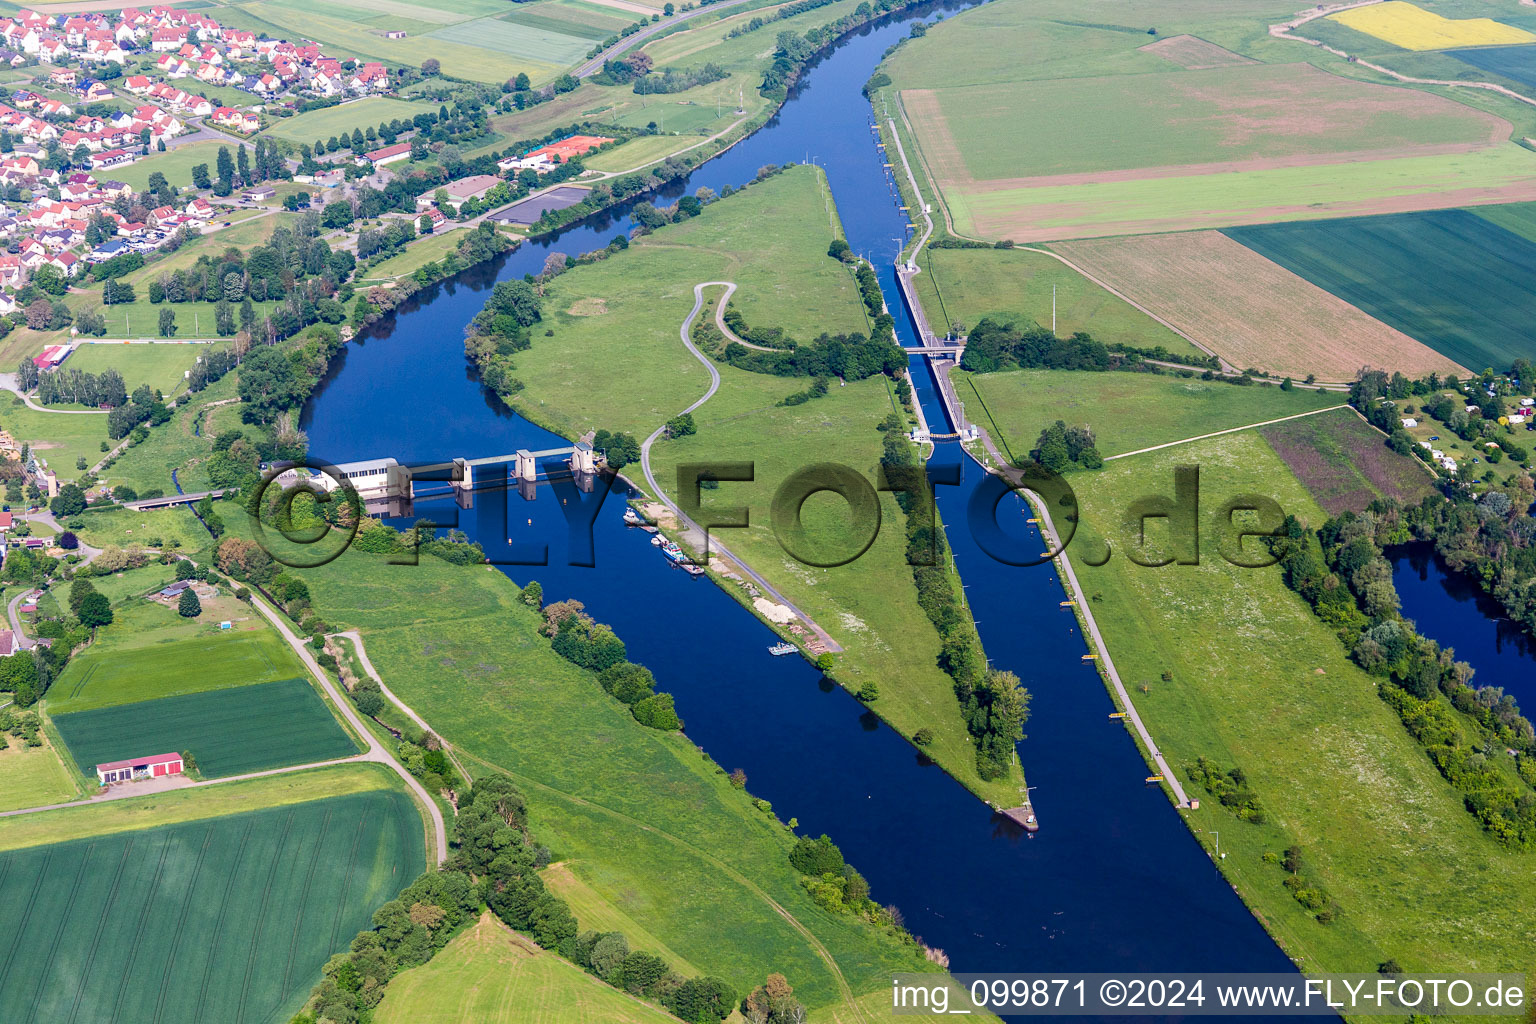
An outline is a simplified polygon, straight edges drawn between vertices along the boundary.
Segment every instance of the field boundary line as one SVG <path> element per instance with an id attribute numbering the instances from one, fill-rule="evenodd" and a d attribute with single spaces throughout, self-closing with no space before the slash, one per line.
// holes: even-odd
<path id="1" fill-rule="evenodd" d="M 270 906 L 270 896 L 279 864 L 284 862 L 293 820 L 297 809 L 291 805 L 284 819 L 284 826 L 272 854 L 268 875 L 262 891 L 262 898 L 252 933 L 250 949 L 246 959 L 246 969 L 242 984 L 239 1008 L 236 1015 L 236 1024 L 242 1024 L 245 1012 L 249 1004 L 249 988 Z M 327 819 L 331 812 L 327 809 Z"/>
<path id="2" fill-rule="evenodd" d="M 298 911 L 294 916 L 294 923 L 290 938 L 288 954 L 286 959 L 282 985 L 282 990 L 287 992 L 301 926 L 308 906 L 308 899 L 314 876 L 334 812 L 334 805 L 328 805 L 326 810 L 305 877 L 304 885 L 300 895 Z"/>
<path id="3" fill-rule="evenodd" d="M 1106 462 L 1183 445 L 1210 438 L 1257 428 L 1273 424 L 1312 416 L 1349 407 L 1345 402 L 1320 409 L 1294 414 L 1212 432 L 1105 457 Z"/>

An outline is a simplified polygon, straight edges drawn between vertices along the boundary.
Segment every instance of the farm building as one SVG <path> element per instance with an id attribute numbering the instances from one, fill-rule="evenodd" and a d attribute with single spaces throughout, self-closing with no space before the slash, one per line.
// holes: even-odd
<path id="1" fill-rule="evenodd" d="M 183 759 L 180 753 L 169 753 L 159 755 L 102 763 L 95 766 L 100 785 L 183 773 Z"/>
<path id="2" fill-rule="evenodd" d="M 504 159 L 497 164 L 502 171 L 528 169 L 545 172 L 560 163 L 567 162 L 615 140 L 610 137 L 575 135 L 533 150 L 521 157 Z"/>
<path id="3" fill-rule="evenodd" d="M 470 175 L 450 183 L 442 189 L 447 197 L 444 204 L 457 211 L 464 202 L 482 197 L 502 182 L 495 175 Z M 436 195 L 439 190 L 435 189 L 418 197 L 416 204 L 418 209 L 423 211 L 436 205 Z"/>
<path id="4" fill-rule="evenodd" d="M 376 167 L 409 158 L 412 145 L 408 142 L 402 142 L 368 151 L 363 158 Z"/>

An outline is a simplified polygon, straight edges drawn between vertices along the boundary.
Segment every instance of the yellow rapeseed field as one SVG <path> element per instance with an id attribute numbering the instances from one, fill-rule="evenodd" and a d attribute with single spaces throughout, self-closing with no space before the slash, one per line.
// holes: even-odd
<path id="1" fill-rule="evenodd" d="M 1328 17 L 1349 27 L 1409 50 L 1430 50 L 1469 46 L 1536 43 L 1536 34 L 1486 18 L 1449 19 L 1402 0 L 1389 0 L 1383 3 L 1343 11 Z"/>

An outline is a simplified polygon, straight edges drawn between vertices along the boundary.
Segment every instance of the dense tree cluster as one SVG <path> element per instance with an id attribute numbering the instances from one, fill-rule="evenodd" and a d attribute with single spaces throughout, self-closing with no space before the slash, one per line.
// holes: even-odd
<path id="1" fill-rule="evenodd" d="M 468 359 L 476 365 L 483 383 L 504 400 L 521 390 L 523 385 L 514 375 L 513 353 L 530 348 L 529 327 L 542 320 L 542 297 L 532 284 L 523 280 L 498 282 L 486 303 L 466 328 L 465 352 Z"/>
<path id="2" fill-rule="evenodd" d="M 678 92 L 729 78 L 730 72 L 714 62 L 707 62 L 702 66 L 683 69 L 667 67 L 659 74 L 650 74 L 634 79 L 633 91 L 638 94 L 661 94 Z"/>
<path id="3" fill-rule="evenodd" d="M 152 389 L 146 384 L 135 389 L 128 402 L 118 405 L 111 410 L 107 417 L 108 436 L 114 439 L 124 438 L 137 427 L 147 422 L 153 425 L 160 425 L 169 420 L 171 415 L 169 407 L 164 403 L 158 390 Z"/>
<path id="4" fill-rule="evenodd" d="M 604 429 L 600 429 L 595 432 L 592 442 L 593 450 L 604 454 L 609 469 L 618 470 L 639 461 L 641 456 L 640 444 L 634 437 L 626 432 L 615 432 Z"/>
<path id="5" fill-rule="evenodd" d="M 1203 788 L 1225 807 L 1234 812 L 1239 819 L 1255 824 L 1262 824 L 1266 819 L 1257 799 L 1249 788 L 1246 776 L 1240 767 L 1223 771 L 1218 765 L 1204 757 L 1200 757 L 1186 766 L 1186 774 L 1190 780 Z"/>
<path id="6" fill-rule="evenodd" d="M 34 365 L 32 374 L 19 373 L 23 387 L 28 376 L 32 377 L 37 390 L 37 400 L 45 405 L 68 404 L 114 408 L 129 401 L 125 381 L 117 370 L 109 368 L 98 375 L 65 366 L 39 376 Z M 32 365 L 30 360 L 23 360 L 24 367 Z"/>
<path id="7" fill-rule="evenodd" d="M 1059 474 L 1071 468 L 1100 469 L 1104 461 L 1096 447 L 1093 432 L 1086 426 L 1068 426 L 1060 419 L 1053 424 L 1043 429 L 1029 454 L 1031 459 L 1055 473 Z"/>

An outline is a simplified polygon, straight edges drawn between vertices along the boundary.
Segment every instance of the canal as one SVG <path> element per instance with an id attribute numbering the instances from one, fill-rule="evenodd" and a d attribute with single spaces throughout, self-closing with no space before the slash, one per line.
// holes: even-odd
<path id="1" fill-rule="evenodd" d="M 1095 671 L 1080 660 L 1085 648 L 1051 567 L 1010 568 L 981 553 L 963 528 L 965 502 L 982 473 L 956 445 L 939 446 L 934 462 L 962 464 L 963 485 L 940 488 L 940 507 L 991 664 L 1016 672 L 1034 696 L 1033 714 L 1019 750 L 1043 829 L 1032 838 L 990 810 L 804 661 L 767 655 L 775 636 L 720 589 L 670 568 L 640 532 L 623 528 L 616 499 L 598 517 L 595 569 L 568 566 L 563 517 L 550 488 L 541 486 L 536 501 L 483 501 L 460 515 L 460 527 L 493 552 L 512 534 L 549 544 L 549 566 L 509 569 L 515 580 L 539 579 L 547 599 L 576 597 L 625 639 L 631 659 L 646 664 L 676 699 L 690 737 L 728 770 L 745 769 L 752 790 L 810 834 L 829 833 L 872 884 L 875 899 L 900 906 L 910 929 L 949 954 L 953 971 L 1164 970 L 1285 971 L 1291 965 L 1242 904 L 1159 789 L 1143 784 L 1146 768 L 1125 730 L 1106 716 L 1114 709 Z M 631 225 L 620 207 L 426 290 L 345 348 L 304 412 L 313 457 L 334 462 L 390 455 L 405 462 L 553 447 L 565 443 L 514 414 L 478 383 L 462 356 L 462 331 L 496 281 L 539 271 L 549 250 L 574 254 L 598 248 Z M 663 194 L 743 184 L 764 164 L 812 160 L 826 170 L 850 244 L 875 262 L 904 344 L 914 340 L 895 285 L 893 265 L 907 226 L 870 131 L 870 107 L 860 91 L 887 48 L 908 33 L 911 22 L 965 7 L 952 3 L 906 11 L 851 34 L 808 71 L 774 121 Z M 914 373 L 931 423 L 943 423 L 926 370 Z M 679 622 L 696 625 L 677 643 Z"/>

